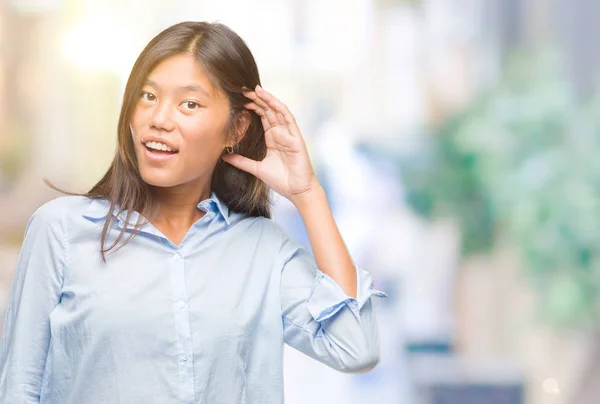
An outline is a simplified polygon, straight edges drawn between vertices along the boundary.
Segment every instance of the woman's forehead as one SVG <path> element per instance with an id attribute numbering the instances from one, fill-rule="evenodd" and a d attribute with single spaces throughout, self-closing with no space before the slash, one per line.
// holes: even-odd
<path id="1" fill-rule="evenodd" d="M 144 83 L 162 90 L 174 90 L 192 92 L 197 92 L 203 95 L 211 97 L 215 96 L 217 91 L 209 76 L 199 62 L 191 54 L 180 54 L 168 58 L 160 62 L 148 75 Z"/>

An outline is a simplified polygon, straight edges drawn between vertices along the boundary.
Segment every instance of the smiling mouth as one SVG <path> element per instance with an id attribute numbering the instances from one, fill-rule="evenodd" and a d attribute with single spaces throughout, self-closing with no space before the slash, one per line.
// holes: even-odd
<path id="1" fill-rule="evenodd" d="M 169 151 L 159 150 L 151 148 L 146 145 L 144 145 L 147 151 L 148 151 L 151 153 L 159 155 L 172 155 L 178 153 L 178 151 Z"/>

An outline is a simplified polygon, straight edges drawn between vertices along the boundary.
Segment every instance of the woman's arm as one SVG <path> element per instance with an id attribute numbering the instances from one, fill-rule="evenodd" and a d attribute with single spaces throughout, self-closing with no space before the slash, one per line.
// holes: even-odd
<path id="1" fill-rule="evenodd" d="M 64 270 L 66 263 L 66 232 L 63 226 L 62 211 L 56 202 L 52 201 L 44 205 L 33 214 L 28 223 L 23 243 L 14 273 L 0 346 L 0 404 L 30 404 L 39 402 L 50 337 L 50 314 L 59 302 Z"/>
<path id="2" fill-rule="evenodd" d="M 345 293 L 337 282 L 318 268 L 314 256 L 296 241 L 290 238 L 281 230 L 280 248 L 275 269 L 281 271 L 280 294 L 284 341 L 289 345 L 325 364 L 339 371 L 351 373 L 367 372 L 376 366 L 380 359 L 380 347 L 378 327 L 371 300 L 372 295 L 385 296 L 385 294 L 373 288 L 371 274 L 352 263 L 352 278 L 356 279 L 356 298 Z"/>
<path id="3" fill-rule="evenodd" d="M 280 288 L 284 338 L 286 343 L 335 369 L 346 372 L 362 372 L 370 370 L 379 362 L 380 352 L 378 329 L 370 298 L 374 294 L 380 296 L 386 295 L 373 288 L 370 274 L 354 265 L 335 223 L 323 190 L 315 176 L 304 141 L 294 117 L 285 105 L 259 86 L 255 90 L 244 94 L 252 101 L 245 106 L 260 116 L 264 127 L 267 153 L 263 160 L 255 161 L 240 155 L 227 155 L 222 158 L 233 165 L 256 176 L 278 193 L 294 203 L 305 223 L 315 256 L 285 235 L 275 241 L 280 247 L 277 260 L 277 268 L 282 271 Z"/>
<path id="4" fill-rule="evenodd" d="M 311 246 L 318 269 L 335 281 L 349 297 L 357 298 L 357 276 L 355 266 L 335 222 L 324 191 L 320 184 L 315 184 L 305 193 L 294 197 L 290 200 L 295 206 L 302 218 L 308 234 Z"/>

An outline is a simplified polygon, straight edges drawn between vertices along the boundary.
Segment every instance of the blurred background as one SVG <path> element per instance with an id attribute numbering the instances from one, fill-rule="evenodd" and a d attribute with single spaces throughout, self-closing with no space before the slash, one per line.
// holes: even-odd
<path id="1" fill-rule="evenodd" d="M 596 0 L 177 0 L 1 0 L 0 8 L 0 313 L 5 311 L 11 279 L 27 219 L 39 205 L 58 195 L 42 182 L 43 177 L 68 190 L 85 192 L 104 174 L 115 152 L 117 120 L 124 86 L 133 62 L 146 43 L 159 31 L 181 20 L 223 21 L 244 38 L 257 59 L 264 87 L 283 100 L 297 117 L 340 228 L 356 262 L 373 273 L 376 286 L 389 294 L 385 300 L 374 297 L 381 333 L 382 361 L 374 371 L 361 375 L 342 375 L 288 348 L 285 353 L 286 403 L 545 404 L 592 404 L 600 402 L 600 315 L 600 158 L 600 99 L 597 86 L 600 63 L 600 3 Z M 301 219 L 286 200 L 276 199 L 275 217 L 296 239 L 309 246 Z"/>

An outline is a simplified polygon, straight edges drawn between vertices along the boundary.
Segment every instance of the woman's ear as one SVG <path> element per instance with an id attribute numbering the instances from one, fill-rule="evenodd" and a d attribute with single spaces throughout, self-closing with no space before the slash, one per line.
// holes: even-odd
<path id="1" fill-rule="evenodd" d="M 251 122 L 250 111 L 244 110 L 237 115 L 234 127 L 235 135 L 235 140 L 238 144 L 245 136 Z"/>

